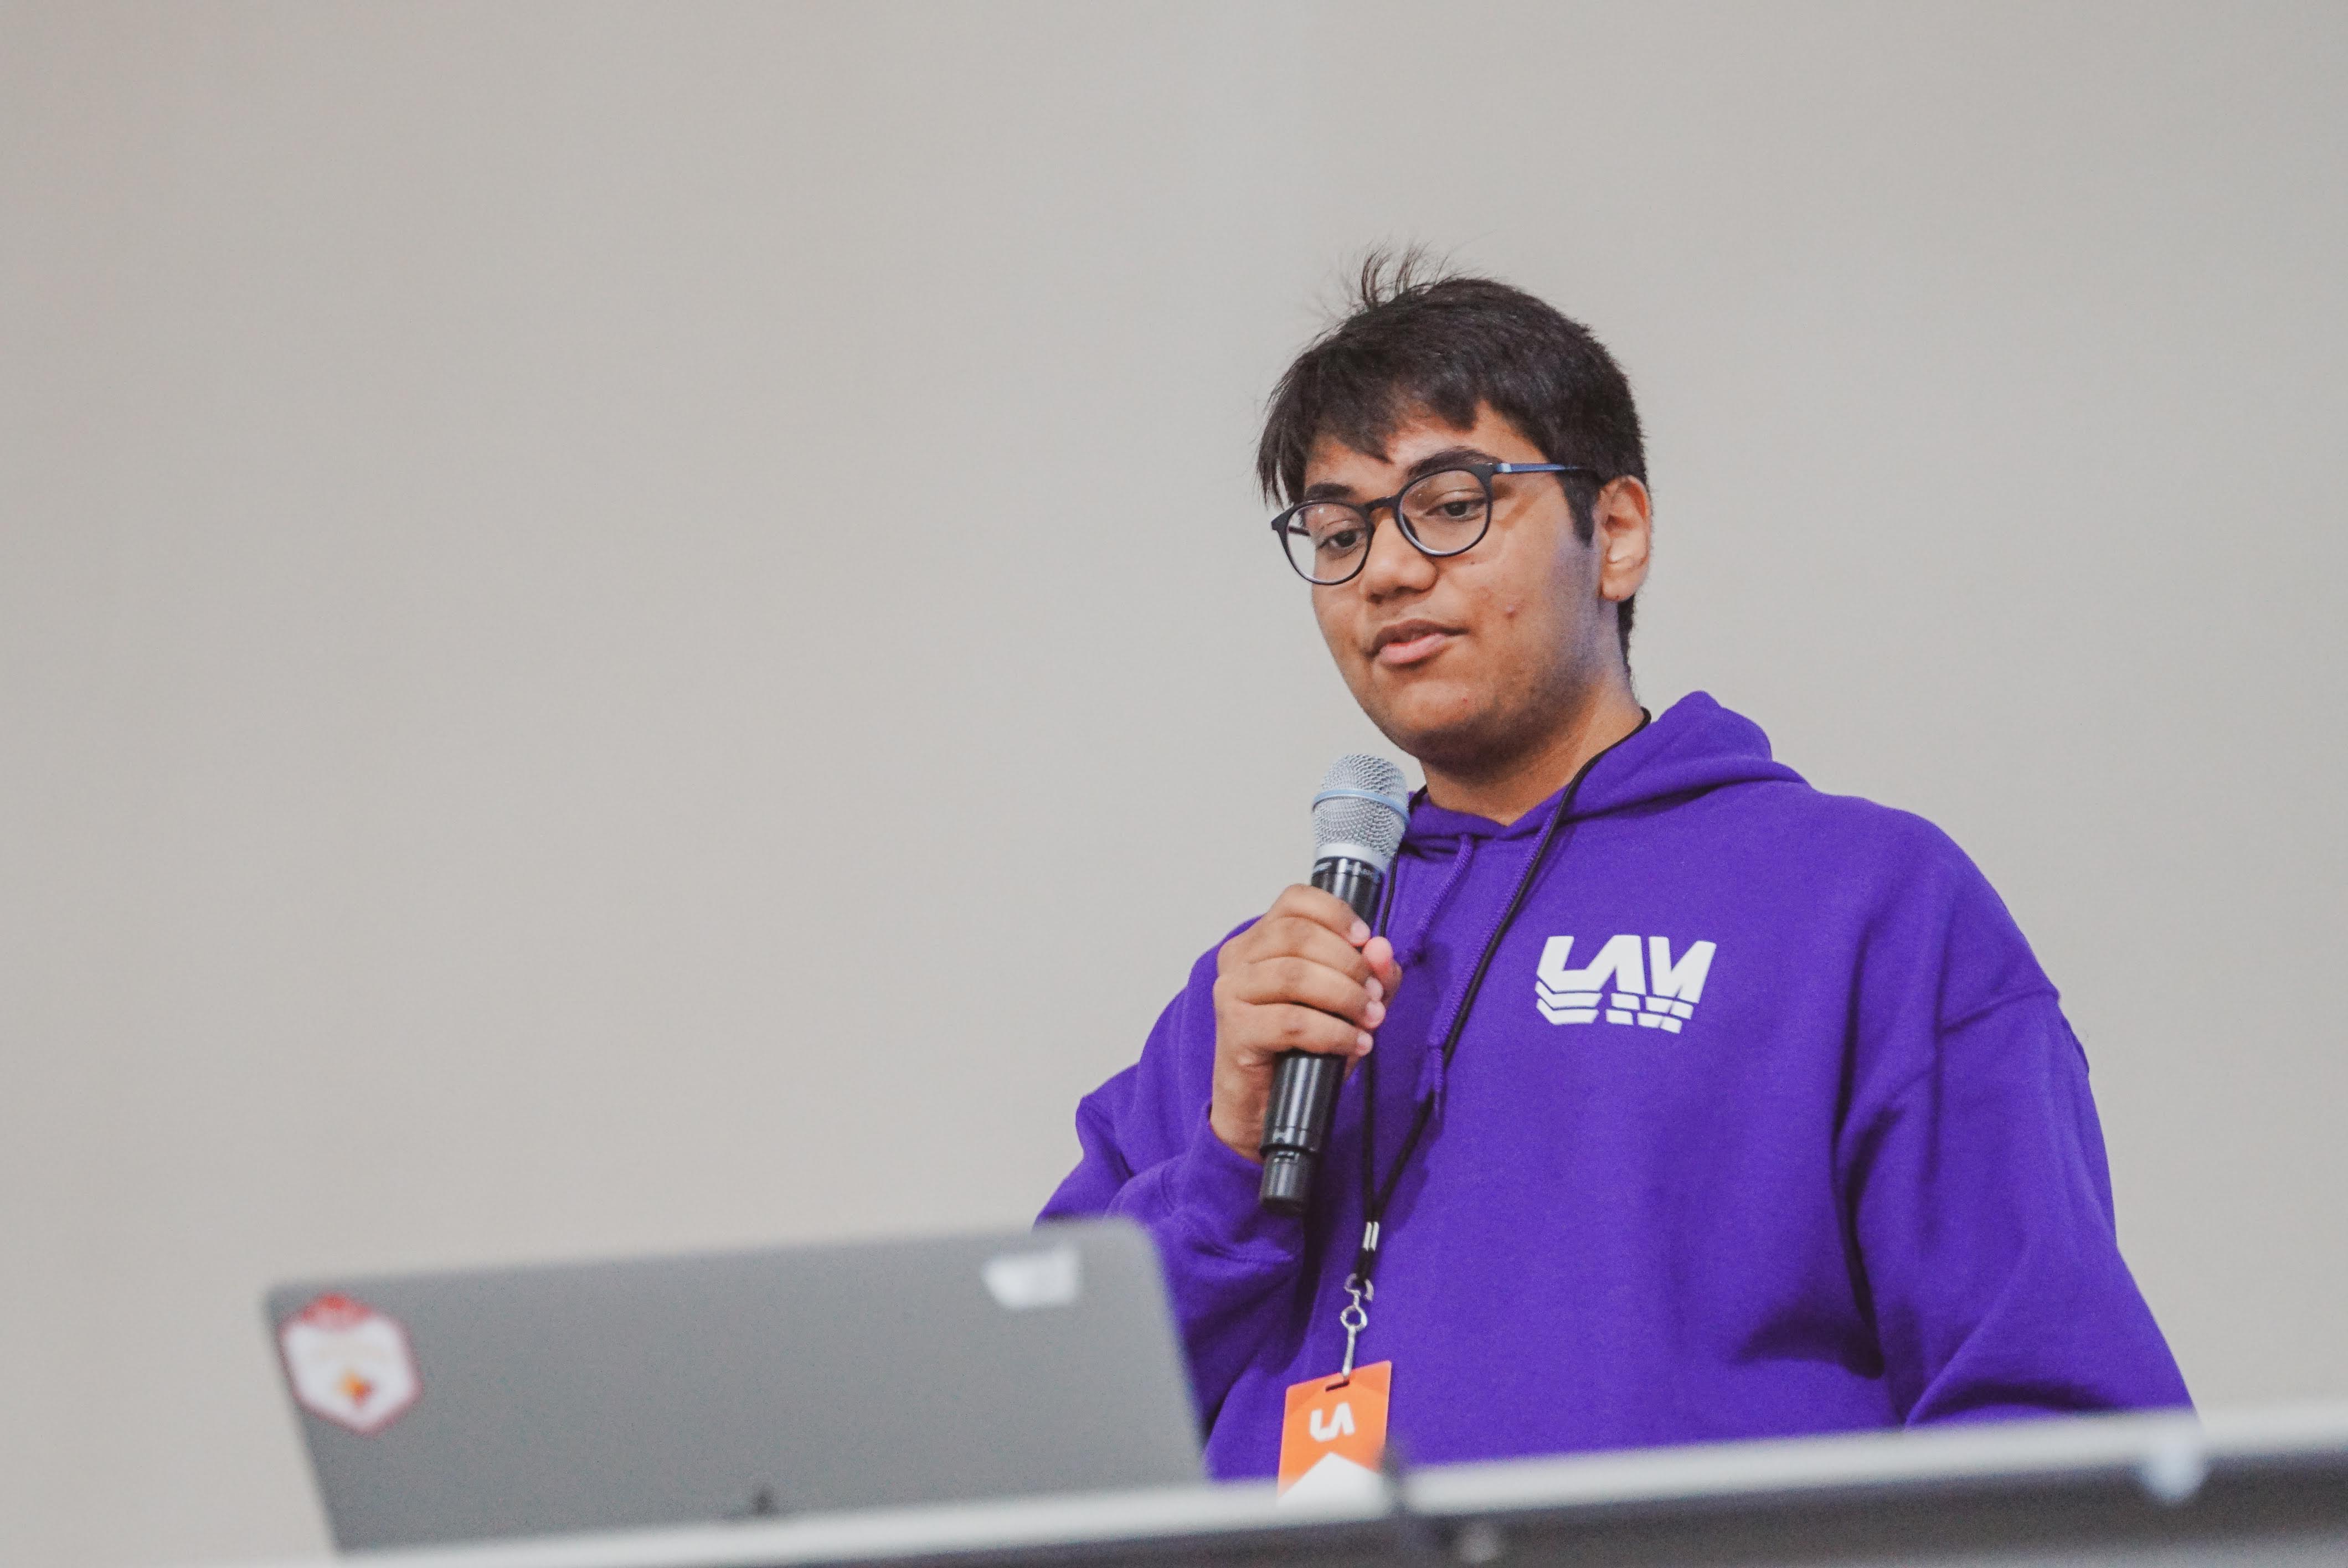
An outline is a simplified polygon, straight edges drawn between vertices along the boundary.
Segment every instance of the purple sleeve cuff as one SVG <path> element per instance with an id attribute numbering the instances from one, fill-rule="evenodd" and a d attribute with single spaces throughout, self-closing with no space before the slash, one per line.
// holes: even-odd
<path id="1" fill-rule="evenodd" d="M 1165 1178 L 1168 1216 L 1193 1245 L 1232 1260 L 1282 1266 L 1295 1262 L 1303 1249 L 1302 1219 L 1268 1211 L 1259 1202 L 1262 1167 L 1226 1145 L 1215 1132 L 1202 1107 L 1185 1152 L 1149 1174 Z"/>

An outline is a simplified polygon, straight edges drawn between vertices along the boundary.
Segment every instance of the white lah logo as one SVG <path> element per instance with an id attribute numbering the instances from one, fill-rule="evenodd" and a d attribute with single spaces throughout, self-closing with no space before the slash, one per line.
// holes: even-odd
<path id="1" fill-rule="evenodd" d="M 1680 1031 L 1698 1003 L 1717 947 L 1713 941 L 1695 941 L 1674 962 L 1667 938 L 1620 934 L 1606 941 L 1584 968 L 1569 968 L 1576 938 L 1559 935 L 1548 939 L 1536 971 L 1537 1007 L 1544 1019 L 1560 1025 L 1604 1021 Z"/>

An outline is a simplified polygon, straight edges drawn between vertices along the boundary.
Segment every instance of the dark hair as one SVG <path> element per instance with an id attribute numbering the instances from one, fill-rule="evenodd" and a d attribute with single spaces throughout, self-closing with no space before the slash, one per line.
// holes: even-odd
<path id="1" fill-rule="evenodd" d="M 1562 475 L 1579 538 L 1594 537 L 1594 499 L 1604 483 L 1623 476 L 1646 479 L 1641 427 L 1628 380 L 1607 349 L 1584 327 L 1529 293 L 1498 281 L 1444 270 L 1416 249 L 1401 252 L 1372 251 L 1363 262 L 1345 316 L 1298 355 L 1274 388 L 1258 448 L 1257 475 L 1265 495 L 1290 503 L 1299 497 L 1311 446 L 1324 434 L 1365 453 L 1382 453 L 1395 426 L 1422 408 L 1457 427 L 1472 425 L 1482 404 L 1516 424 L 1549 461 L 1590 468 L 1594 473 Z M 1626 657 L 1634 602 L 1627 599 L 1618 606 L 1618 630 Z"/>

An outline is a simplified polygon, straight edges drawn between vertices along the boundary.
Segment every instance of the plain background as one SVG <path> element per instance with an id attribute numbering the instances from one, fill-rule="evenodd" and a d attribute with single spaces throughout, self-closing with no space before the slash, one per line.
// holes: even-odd
<path id="1" fill-rule="evenodd" d="M 1024 1223 L 1074 1158 L 1074 1101 L 1128 1061 L 1193 956 L 1303 868 L 1306 795 L 1334 753 L 1382 743 L 1353 710 L 1265 534 L 1248 466 L 1262 396 L 1369 242 L 1424 240 L 1593 323 L 1631 369 L 1649 424 L 1660 542 L 1633 661 L 1651 707 L 1700 687 L 1755 716 L 1815 783 L 1923 812 L 1976 856 L 2035 942 L 2091 1051 L 2127 1253 L 2204 1405 L 2348 1394 L 2348 1150 L 2342 1145 L 2343 550 L 2348 12 L 2336 5 L 88 5 L 0 7 L 0 1559 L 115 1564 L 299 1552 L 324 1535 L 256 1303 L 277 1277 Z"/>

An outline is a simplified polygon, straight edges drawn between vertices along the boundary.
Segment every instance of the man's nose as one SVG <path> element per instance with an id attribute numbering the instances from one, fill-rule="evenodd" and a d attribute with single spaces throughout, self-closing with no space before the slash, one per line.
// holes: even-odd
<path id="1" fill-rule="evenodd" d="M 1359 579 L 1363 594 L 1375 600 L 1399 591 L 1420 591 L 1432 583 L 1436 564 L 1413 544 L 1404 531 L 1395 507 L 1382 508 L 1384 515 L 1372 529 L 1367 556 Z"/>

